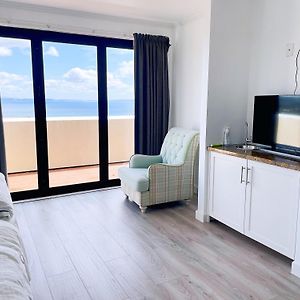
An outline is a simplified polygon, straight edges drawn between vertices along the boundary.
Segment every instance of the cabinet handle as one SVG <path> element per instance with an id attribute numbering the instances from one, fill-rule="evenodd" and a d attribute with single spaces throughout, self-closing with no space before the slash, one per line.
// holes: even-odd
<path id="1" fill-rule="evenodd" d="M 246 184 L 250 184 L 251 183 L 249 179 L 250 178 L 249 173 L 251 172 L 251 168 L 247 168 L 246 179 Z"/>
<path id="2" fill-rule="evenodd" d="M 244 174 L 243 176 L 244 172 L 244 171 L 246 168 L 242 166 L 241 169 L 241 174 L 240 183 L 244 183 L 245 181 L 244 179 L 243 181 Z"/>

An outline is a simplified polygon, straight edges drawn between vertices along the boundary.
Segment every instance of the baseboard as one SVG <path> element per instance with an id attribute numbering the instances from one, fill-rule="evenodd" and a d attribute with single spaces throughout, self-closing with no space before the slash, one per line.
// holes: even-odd
<path id="1" fill-rule="evenodd" d="M 101 188 L 90 190 L 74 192 L 63 194 L 53 195 L 35 198 L 26 199 L 22 200 L 17 200 L 19 201 L 14 202 L 14 205 L 23 203 L 39 201 L 43 200 L 47 200 L 57 198 L 67 197 L 77 195 L 91 193 L 98 192 L 115 189 L 120 189 L 120 186 L 113 186 L 111 187 Z"/>
<path id="2" fill-rule="evenodd" d="M 296 276 L 300 278 L 300 263 L 299 263 L 295 261 L 292 263 L 292 266 L 291 273 Z"/>
<path id="3" fill-rule="evenodd" d="M 195 218 L 199 221 L 203 223 L 206 223 L 210 222 L 210 216 L 202 213 L 201 211 L 197 210 L 195 213 Z"/>

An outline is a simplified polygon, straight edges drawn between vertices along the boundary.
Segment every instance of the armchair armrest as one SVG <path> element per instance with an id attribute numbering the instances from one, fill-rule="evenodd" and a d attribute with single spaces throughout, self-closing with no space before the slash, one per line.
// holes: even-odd
<path id="1" fill-rule="evenodd" d="M 149 177 L 151 177 L 151 175 L 157 172 L 166 172 L 171 173 L 169 174 L 175 173 L 180 169 L 182 168 L 183 164 L 170 164 L 162 163 L 158 163 L 149 166 Z"/>
<path id="2" fill-rule="evenodd" d="M 152 165 L 148 168 L 150 200 L 152 204 L 169 202 L 170 201 L 191 199 L 193 195 L 193 178 L 192 173 L 188 165 L 184 164 L 174 164 L 170 165 L 168 164 L 160 163 Z"/>
<path id="3" fill-rule="evenodd" d="M 170 184 L 174 182 L 174 185 L 178 174 L 182 172 L 183 168 L 183 164 L 171 164 L 160 163 L 149 166 L 148 171 L 149 178 L 152 183 L 155 181 L 159 182 L 168 181 L 169 183 Z"/>
<path id="4" fill-rule="evenodd" d="M 135 154 L 137 155 L 133 155 L 130 159 L 129 166 L 131 168 L 147 168 L 153 164 L 162 163 L 162 156 L 160 155 L 147 155 Z"/>

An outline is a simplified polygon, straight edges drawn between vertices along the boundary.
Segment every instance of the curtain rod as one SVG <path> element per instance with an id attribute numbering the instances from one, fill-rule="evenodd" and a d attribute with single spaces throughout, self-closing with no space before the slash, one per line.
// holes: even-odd
<path id="1" fill-rule="evenodd" d="M 93 29 L 88 27 L 84 27 L 69 25 L 64 26 L 62 25 L 55 25 L 47 23 L 43 23 L 27 21 L 23 21 L 14 19 L 0 18 L 0 24 L 5 26 L 20 27 L 24 27 L 28 29 L 33 29 L 50 30 L 62 32 L 67 33 L 81 34 L 85 34 L 97 36 L 108 37 L 120 38 L 133 40 L 133 33 L 129 33 L 113 31 L 97 29 Z"/>

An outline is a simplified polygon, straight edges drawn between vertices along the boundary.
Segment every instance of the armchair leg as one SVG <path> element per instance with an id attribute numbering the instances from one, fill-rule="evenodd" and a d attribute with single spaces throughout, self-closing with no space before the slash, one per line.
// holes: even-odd
<path id="1" fill-rule="evenodd" d="M 125 195 L 125 199 L 130 201 L 131 203 L 132 201 L 129 196 L 128 194 L 124 193 Z"/>
<path id="2" fill-rule="evenodd" d="M 131 199 L 129 195 L 125 195 L 127 196 L 127 200 L 131 202 L 133 202 L 132 197 Z"/>
<path id="3" fill-rule="evenodd" d="M 139 207 L 142 213 L 146 213 L 147 209 L 147 208 L 148 207 L 139 205 Z"/>

